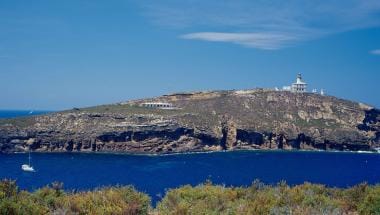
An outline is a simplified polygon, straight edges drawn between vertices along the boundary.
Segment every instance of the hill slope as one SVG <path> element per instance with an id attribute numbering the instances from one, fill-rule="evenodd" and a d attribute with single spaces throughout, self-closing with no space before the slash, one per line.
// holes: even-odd
<path id="1" fill-rule="evenodd" d="M 143 153 L 160 153 L 227 150 L 240 149 L 311 149 L 334 150 L 372 150 L 380 146 L 380 111 L 365 105 L 333 97 L 307 93 L 296 93 L 258 89 L 241 91 L 219 91 L 175 94 L 149 99 L 131 101 L 123 103 L 79 109 L 32 117 L 0 120 L 0 152 L 26 151 L 29 147 L 36 151 L 101 151 Z M 179 108 L 172 110 L 165 110 L 140 107 L 143 102 L 169 102 Z"/>

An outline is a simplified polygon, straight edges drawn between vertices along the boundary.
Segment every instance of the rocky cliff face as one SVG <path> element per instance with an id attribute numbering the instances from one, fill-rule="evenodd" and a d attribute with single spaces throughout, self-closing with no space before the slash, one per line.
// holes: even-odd
<path id="1" fill-rule="evenodd" d="M 263 90 L 247 90 L 243 91 L 222 91 L 174 94 L 155 98 L 67 111 L 32 117 L 0 120 L 0 152 L 19 152 L 29 150 L 44 152 L 64 152 L 68 151 L 148 153 L 164 153 L 245 149 L 283 149 L 336 150 L 372 150 L 380 146 L 380 111 L 369 106 L 332 97 L 306 93 L 299 94 L 295 93 Z M 179 108 L 172 110 L 165 110 L 140 107 L 143 102 L 169 102 Z"/>

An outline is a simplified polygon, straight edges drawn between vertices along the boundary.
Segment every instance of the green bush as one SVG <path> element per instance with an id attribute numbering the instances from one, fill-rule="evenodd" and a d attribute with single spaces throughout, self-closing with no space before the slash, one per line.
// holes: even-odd
<path id="1" fill-rule="evenodd" d="M 295 215 L 314 214 L 351 214 L 374 215 L 380 214 L 380 185 L 373 186 L 366 184 L 360 184 L 347 189 L 329 188 L 323 185 L 306 183 L 295 186 L 288 186 L 284 181 L 274 186 L 265 185 L 259 181 L 254 181 L 250 187 L 227 187 L 207 182 L 194 187 L 189 185 L 174 189 L 168 190 L 165 196 L 157 205 L 155 209 L 151 207 L 149 195 L 136 191 L 133 187 L 125 186 L 107 187 L 91 191 L 75 192 L 64 192 L 62 184 L 57 182 L 32 192 L 19 190 L 15 181 L 3 180 L 0 184 L 0 214 L 9 215 L 74 214 L 114 214 L 137 215 L 151 214 L 168 215 L 187 215 L 197 214 L 214 215 L 253 214 L 257 215 L 278 214 L 291 214 Z"/>
<path id="2" fill-rule="evenodd" d="M 369 190 L 366 194 L 363 201 L 361 201 L 358 207 L 360 214 L 370 215 L 375 214 L 377 215 L 380 214 L 380 186 L 377 186 L 372 189 Z"/>
<path id="3" fill-rule="evenodd" d="M 62 203 L 60 206 L 60 209 L 65 209 L 70 212 L 77 214 L 143 214 L 147 214 L 150 209 L 150 198 L 145 194 L 138 192 L 132 187 L 110 187 L 106 188 L 100 189 L 94 191 L 75 193 L 76 194 L 67 195 L 63 198 Z"/>
<path id="4" fill-rule="evenodd" d="M 111 187 L 99 189 L 92 191 L 73 193 L 65 193 L 62 188 L 62 184 L 55 182 L 48 186 L 38 189 L 32 193 L 25 191 L 19 191 L 15 182 L 16 181 L 4 180 L 0 182 L 0 214 L 12 215 L 23 214 L 27 215 L 54 214 L 115 214 L 134 215 L 147 214 L 151 211 L 150 204 L 150 198 L 145 194 L 138 192 L 133 187 Z"/>
<path id="5" fill-rule="evenodd" d="M 369 186 L 366 184 L 362 184 L 346 189 L 328 188 L 322 185 L 306 183 L 301 185 L 290 187 L 284 181 L 274 186 L 265 185 L 256 180 L 250 187 L 239 187 L 237 188 L 206 184 L 194 187 L 186 186 L 180 188 L 169 190 L 156 209 L 159 214 L 293 214 L 297 215 L 310 214 L 358 214 L 380 214 L 380 190 L 379 186 Z"/>
<path id="6" fill-rule="evenodd" d="M 18 191 L 18 188 L 15 181 L 10 180 L 6 179 L 5 179 L 1 181 L 0 186 L 0 199 L 9 198 L 16 196 Z"/>
<path id="7" fill-rule="evenodd" d="M 343 202 L 343 207 L 348 211 L 357 211 L 358 209 L 359 204 L 363 201 L 367 194 L 369 190 L 369 188 L 368 184 L 364 183 L 360 184 L 359 184 L 347 189 L 342 191 L 340 194 L 343 199 L 342 204 Z"/>

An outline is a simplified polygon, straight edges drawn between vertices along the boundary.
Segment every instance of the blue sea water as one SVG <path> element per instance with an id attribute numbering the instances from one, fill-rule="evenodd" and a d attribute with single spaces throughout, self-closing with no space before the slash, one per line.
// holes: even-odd
<path id="1" fill-rule="evenodd" d="M 37 172 L 25 172 L 21 171 L 21 165 L 27 162 L 28 154 L 0 154 L 0 178 L 16 179 L 21 188 L 32 190 L 55 181 L 62 181 L 67 190 L 77 189 L 81 190 L 92 189 L 96 187 L 110 185 L 133 185 L 140 191 L 150 194 L 155 202 L 164 194 L 166 189 L 188 184 L 195 185 L 210 179 L 215 183 L 235 186 L 250 185 L 253 180 L 258 179 L 266 183 L 273 184 L 285 180 L 291 185 L 304 183 L 305 181 L 325 184 L 329 186 L 345 187 L 357 184 L 365 181 L 371 184 L 380 183 L 380 155 L 363 153 L 292 152 L 270 151 L 242 151 L 238 152 L 231 152 L 153 156 L 122 155 L 118 154 L 54 153 L 32 153 L 32 164 Z"/>
<path id="2" fill-rule="evenodd" d="M 0 110 L 0 118 L 11 118 L 25 116 L 29 116 L 43 114 L 51 112 L 49 111 L 43 111 L 25 110 Z"/>
<path id="3" fill-rule="evenodd" d="M 154 156 L 115 154 L 60 153 L 32 153 L 32 164 L 37 172 L 23 172 L 20 166 L 28 161 L 28 154 L 0 154 L 0 179 L 8 178 L 16 180 L 21 189 L 34 190 L 55 181 L 63 182 L 66 190 L 86 190 L 109 185 L 133 185 L 140 191 L 147 192 L 153 199 L 154 204 L 165 194 L 165 190 L 187 184 L 196 185 L 209 179 L 217 184 L 224 184 L 228 186 L 249 186 L 253 180 L 258 179 L 269 184 L 275 184 L 283 180 L 292 185 L 305 183 L 305 181 L 324 184 L 333 187 L 345 187 L 354 185 L 365 181 L 371 184 L 380 183 L 380 154 L 340 152 L 310 152 L 262 151 L 240 151 L 236 152 L 227 152 Z"/>

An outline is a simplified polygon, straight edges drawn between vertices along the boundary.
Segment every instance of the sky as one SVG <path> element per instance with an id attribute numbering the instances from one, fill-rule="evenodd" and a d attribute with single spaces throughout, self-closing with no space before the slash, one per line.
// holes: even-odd
<path id="1" fill-rule="evenodd" d="M 380 0 L 311 0 L 307 1 L 299 0 L 181 0 L 64 0 L 0 0 L 0 109 L 59 110 L 90 106 L 188 91 L 241 89 L 282 87 L 294 82 L 297 74 L 302 73 L 304 79 L 309 85 L 309 90 L 323 88 L 327 94 L 368 104 L 380 108 Z"/>

